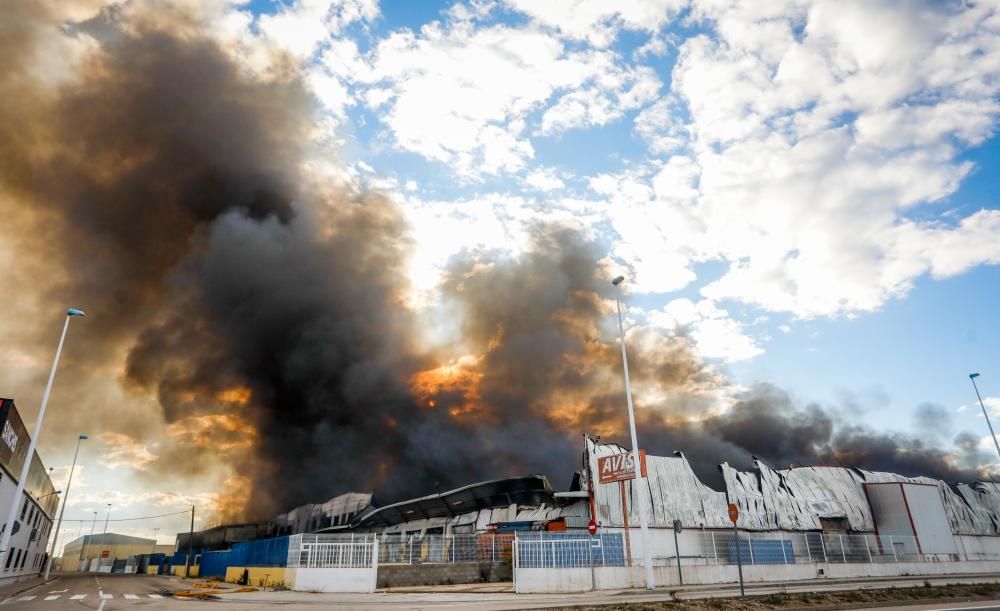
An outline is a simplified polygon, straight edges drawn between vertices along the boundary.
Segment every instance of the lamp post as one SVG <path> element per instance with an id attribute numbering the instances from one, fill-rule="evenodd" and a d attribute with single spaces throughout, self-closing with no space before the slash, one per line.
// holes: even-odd
<path id="1" fill-rule="evenodd" d="M 618 276 L 612 280 L 612 284 L 618 289 L 616 293 L 616 304 L 621 346 L 631 439 L 632 445 L 634 480 L 638 498 L 640 523 L 640 536 L 643 553 L 647 589 L 654 590 L 654 581 L 648 528 L 647 489 L 642 481 L 640 453 L 637 436 L 631 389 L 628 369 L 621 309 L 620 290 L 620 285 L 624 280 L 624 276 Z M 627 507 L 622 506 L 623 514 L 627 511 Z"/>
<path id="2" fill-rule="evenodd" d="M 29 441 L 26 455 L 8 513 L 5 523 L 11 527 L 5 529 L 0 537 L 0 566 L 5 566 L 6 558 L 10 548 L 10 542 L 17 513 L 17 508 L 20 503 L 41 428 L 61 353 L 68 330 L 69 322 L 72 317 L 86 315 L 80 310 L 71 308 L 66 310 L 65 322 L 55 355 L 36 421 L 33 433 Z"/>
<path id="3" fill-rule="evenodd" d="M 155 554 L 155 548 L 157 544 L 158 534 L 159 528 L 154 528 L 154 533 L 153 544 L 151 552 L 151 554 Z"/>
<path id="4" fill-rule="evenodd" d="M 105 521 L 104 531 L 102 535 L 101 552 L 101 562 L 98 566 L 103 566 L 103 562 L 104 546 L 105 548 L 107 530 L 112 504 L 108 502 L 107 507 L 106 523 Z M 110 549 L 109 554 L 110 556 Z"/>
<path id="5" fill-rule="evenodd" d="M 93 512 L 94 515 L 92 525 L 92 530 L 85 543 L 81 550 L 81 556 L 80 561 L 89 560 L 86 556 L 86 552 L 89 551 L 89 546 L 92 541 L 94 532 L 96 525 L 96 521 L 98 514 L 97 510 Z"/>
<path id="6" fill-rule="evenodd" d="M 43 578 L 48 579 L 54 556 L 54 552 L 59 534 L 63 517 L 68 500 L 69 492 L 77 460 L 81 442 L 89 438 L 85 435 L 79 435 L 72 465 L 65 491 L 66 495 L 64 496 L 55 531 L 54 532 L 52 544 L 44 572 Z"/>
<path id="7" fill-rule="evenodd" d="M 979 377 L 980 373 L 971 373 L 969 377 L 973 385 L 979 401 L 993 441 L 998 453 L 998 457 L 1000 457 L 1000 442 L 998 442 L 986 409 L 981 396 L 976 385 L 975 378 Z"/>

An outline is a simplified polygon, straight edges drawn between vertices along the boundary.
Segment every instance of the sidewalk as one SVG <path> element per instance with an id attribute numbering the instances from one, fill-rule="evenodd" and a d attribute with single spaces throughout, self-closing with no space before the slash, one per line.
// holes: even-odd
<path id="1" fill-rule="evenodd" d="M 47 581 L 40 576 L 37 576 L 5 584 L 0 586 L 0 600 L 16 596 L 40 585 L 56 580 L 59 576 L 53 575 Z"/>
<path id="2" fill-rule="evenodd" d="M 609 590 L 567 594 L 516 594 L 495 587 L 503 584 L 480 584 L 431 588 L 382 590 L 372 594 L 353 594 L 317 593 L 286 591 L 256 592 L 236 594 L 217 594 L 216 598 L 229 603 L 240 602 L 247 604 L 280 604 L 287 610 L 314 608 L 318 605 L 345 606 L 355 610 L 382 610 L 406 608 L 460 608 L 468 610 L 505 610 L 592 606 L 615 603 L 629 603 L 739 597 L 739 584 L 722 584 L 675 587 L 666 587 L 650 592 L 643 590 Z M 937 585 L 960 583 L 1000 583 L 1000 575 L 992 574 L 954 575 L 938 577 L 894 577 L 889 579 L 826 580 L 756 583 L 746 585 L 747 596 L 757 596 L 777 593 L 918 587 L 927 582 Z M 475 590 L 476 585 L 493 587 L 491 591 Z"/>

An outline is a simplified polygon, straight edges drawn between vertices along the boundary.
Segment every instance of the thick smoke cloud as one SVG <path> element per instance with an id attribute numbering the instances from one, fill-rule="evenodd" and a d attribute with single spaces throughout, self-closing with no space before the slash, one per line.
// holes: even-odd
<path id="1" fill-rule="evenodd" d="M 261 517 L 348 490 L 375 490 L 383 501 L 510 474 L 547 473 L 562 487 L 578 463 L 582 433 L 599 434 L 607 441 L 626 441 L 620 355 L 613 321 L 614 297 L 600 249 L 579 227 L 537 226 L 525 253 L 466 252 L 449 264 L 441 289 L 441 308 L 454 315 L 448 341 L 426 344 L 423 315 L 408 308 L 405 270 L 410 238 L 402 212 L 386 198 L 328 187 L 301 169 L 308 155 L 312 100 L 294 70 L 252 78 L 189 17 L 163 7 L 126 23 L 116 11 L 66 28 L 39 3 L 12 2 L 0 8 L 0 97 L 0 211 L 30 273 L 19 287 L 43 300 L 85 306 L 93 316 L 73 337 L 88 349 L 86 363 L 69 361 L 60 383 L 83 389 L 102 375 L 137 396 L 156 396 L 159 414 L 143 413 L 118 405 L 68 412 L 54 425 L 75 431 L 84 423 L 140 437 L 152 415 L 165 422 L 165 436 L 145 474 L 151 480 L 198 477 L 222 463 L 248 482 L 246 492 L 228 496 L 225 517 Z M 747 467 L 753 454 L 774 464 L 840 464 L 957 479 L 971 479 L 969 448 L 961 461 L 918 440 L 845 425 L 816 405 L 799 409 L 781 390 L 761 386 L 723 414 L 712 412 L 726 379 L 699 361 L 684 333 L 635 325 L 627 336 L 643 445 L 654 454 L 684 451 L 705 480 L 713 483 L 719 461 Z M 68 37 L 87 51 L 70 78 L 48 82 L 31 67 L 50 39 Z M 924 409 L 927 422 L 940 415 Z M 274 66 L 292 65 L 276 56 Z"/>

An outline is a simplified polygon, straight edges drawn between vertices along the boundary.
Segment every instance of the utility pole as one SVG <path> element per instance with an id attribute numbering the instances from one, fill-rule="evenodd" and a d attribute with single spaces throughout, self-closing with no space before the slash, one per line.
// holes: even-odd
<path id="1" fill-rule="evenodd" d="M 154 554 L 157 543 L 158 535 L 159 528 L 154 528 L 154 533 L 153 544 L 151 552 L 151 554 Z"/>
<path id="2" fill-rule="evenodd" d="M 107 541 L 106 537 L 111 508 L 112 504 L 108 503 L 107 508 L 106 523 L 105 521 L 104 531 L 102 535 L 101 550 L 99 568 L 103 567 L 103 561 L 105 550 L 104 548 Z M 110 556 L 110 548 L 108 551 L 109 558 Z"/>
<path id="3" fill-rule="evenodd" d="M 192 506 L 191 513 L 191 518 L 189 535 L 188 546 L 188 551 L 185 564 L 185 577 L 190 578 L 190 567 L 192 558 L 193 540 L 193 532 L 195 512 L 195 506 Z"/>

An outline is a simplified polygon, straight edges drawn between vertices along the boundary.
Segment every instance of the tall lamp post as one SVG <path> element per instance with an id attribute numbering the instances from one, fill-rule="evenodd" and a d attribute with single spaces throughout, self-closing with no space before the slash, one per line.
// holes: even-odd
<path id="1" fill-rule="evenodd" d="M 92 525 L 92 529 L 89 537 L 85 540 L 85 544 L 81 547 L 81 555 L 80 562 L 84 562 L 82 561 L 90 559 L 86 557 L 86 552 L 89 551 L 89 546 L 92 542 L 95 529 L 96 525 L 96 520 L 98 516 L 98 512 L 94 510 L 93 514 L 94 514 Z M 88 569 L 89 572 L 89 566 Z"/>
<path id="2" fill-rule="evenodd" d="M 971 373 L 969 377 L 973 385 L 979 401 L 993 441 L 998 453 L 998 457 L 1000 457 L 1000 442 L 998 442 L 986 409 L 984 403 L 976 385 L 975 378 L 979 377 L 980 373 Z"/>
<path id="3" fill-rule="evenodd" d="M 63 517 L 68 500 L 69 492 L 77 460 L 81 442 L 89 438 L 85 435 L 79 435 L 77 444 L 71 469 L 63 498 L 62 505 L 59 515 L 50 551 L 43 576 L 44 579 L 48 579 L 60 530 Z"/>
<path id="4" fill-rule="evenodd" d="M 631 389 L 627 361 L 621 309 L 620 290 L 620 285 L 624 280 L 624 276 L 618 276 L 612 280 L 612 284 L 619 290 L 616 294 L 616 303 L 622 355 L 631 439 L 632 444 L 634 480 L 638 498 L 640 523 L 640 534 L 646 578 L 646 587 L 650 590 L 654 590 L 654 581 L 648 527 L 647 490 L 645 485 L 642 481 L 640 453 L 637 436 Z M 622 507 L 624 513 L 628 508 Z"/>
<path id="5" fill-rule="evenodd" d="M 68 330 L 69 322 L 72 317 L 86 315 L 80 310 L 71 308 L 66 311 L 64 327 L 58 345 L 33 432 L 29 442 L 26 455 L 8 513 L 5 523 L 11 527 L 5 529 L 0 537 L 0 566 L 5 566 L 6 558 L 10 548 L 10 540 L 14 529 L 13 527 L 17 514 L 17 508 L 20 503 L 42 424 L 61 353 Z"/>
<path id="6" fill-rule="evenodd" d="M 104 549 L 106 542 L 106 537 L 108 525 L 112 504 L 108 502 L 107 507 L 107 511 L 106 520 L 102 536 L 101 549 L 101 562 L 99 563 L 99 567 L 103 566 Z M 110 549 L 109 554 L 110 556 Z"/>

